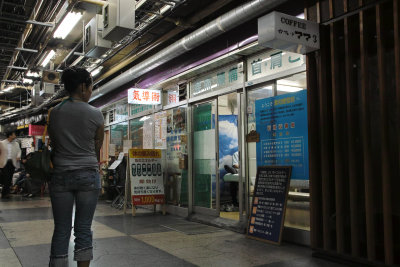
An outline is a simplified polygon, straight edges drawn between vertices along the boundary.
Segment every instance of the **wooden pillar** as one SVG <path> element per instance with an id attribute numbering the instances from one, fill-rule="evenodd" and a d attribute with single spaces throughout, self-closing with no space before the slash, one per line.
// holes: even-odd
<path id="1" fill-rule="evenodd" d="M 383 17 L 382 6 L 378 4 L 376 7 L 376 21 L 377 43 L 378 68 L 379 80 L 379 93 L 380 109 L 381 153 L 381 162 L 382 166 L 381 170 L 382 180 L 383 212 L 384 233 L 384 241 L 385 263 L 389 265 L 393 265 L 393 231 L 392 212 L 391 189 L 391 168 L 389 152 L 388 121 L 387 106 L 388 108 L 388 88 L 386 87 L 385 74 L 385 61 L 384 63 L 385 52 L 383 30 Z"/>

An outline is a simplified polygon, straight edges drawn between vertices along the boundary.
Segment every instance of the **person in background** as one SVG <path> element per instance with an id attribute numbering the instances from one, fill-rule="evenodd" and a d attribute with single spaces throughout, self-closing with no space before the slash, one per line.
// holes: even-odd
<path id="1" fill-rule="evenodd" d="M 1 175 L 1 180 L 3 185 L 1 198 L 6 199 L 10 198 L 10 188 L 13 175 L 16 167 L 18 167 L 19 162 L 21 155 L 21 150 L 19 145 L 16 141 L 16 135 L 14 131 L 11 131 L 6 134 L 6 139 L 1 142 L 0 150 L 1 156 L 0 168 L 2 168 Z"/>
<path id="2" fill-rule="evenodd" d="M 70 97 L 62 102 L 51 110 L 48 130 L 51 141 L 53 170 L 49 186 L 55 227 L 53 233 L 49 266 L 68 267 L 68 249 L 72 226 L 73 210 L 75 204 L 74 228 L 75 242 L 74 259 L 79 267 L 89 266 L 93 256 L 93 250 L 91 226 L 101 187 L 99 172 L 100 149 L 103 142 L 104 128 L 102 113 L 96 108 L 88 104 L 92 91 L 92 78 L 89 72 L 83 68 L 77 67 L 64 69 L 61 81 Z"/>

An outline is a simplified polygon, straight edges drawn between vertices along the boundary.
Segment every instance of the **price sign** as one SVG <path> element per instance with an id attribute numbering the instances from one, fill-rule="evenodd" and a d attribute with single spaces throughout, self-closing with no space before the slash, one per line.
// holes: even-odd
<path id="1" fill-rule="evenodd" d="M 163 170 L 162 165 L 162 157 L 161 150 L 157 149 L 129 149 L 129 159 L 131 183 L 132 201 L 133 205 L 141 205 L 164 204 L 164 199 Z"/>

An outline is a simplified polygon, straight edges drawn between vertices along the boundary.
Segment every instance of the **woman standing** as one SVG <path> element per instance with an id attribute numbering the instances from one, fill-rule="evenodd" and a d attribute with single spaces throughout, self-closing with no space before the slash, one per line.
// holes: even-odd
<path id="1" fill-rule="evenodd" d="M 48 130 L 51 141 L 53 170 L 50 185 L 50 194 L 55 226 L 51 245 L 50 266 L 68 266 L 68 246 L 72 228 L 73 208 L 75 203 L 74 229 L 75 243 L 74 260 L 78 262 L 78 267 L 88 266 L 93 258 L 92 233 L 91 226 L 100 189 L 99 166 L 100 149 L 103 141 L 104 125 L 102 113 L 97 109 L 88 104 L 92 91 L 92 76 L 83 68 L 74 67 L 64 70 L 61 80 L 70 97 L 51 110 Z"/>

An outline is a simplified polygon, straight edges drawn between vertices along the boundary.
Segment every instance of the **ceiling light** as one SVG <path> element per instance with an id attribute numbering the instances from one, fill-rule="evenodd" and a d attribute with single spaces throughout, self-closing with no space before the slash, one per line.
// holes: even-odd
<path id="1" fill-rule="evenodd" d="M 92 77 L 94 77 L 98 74 L 99 74 L 103 67 L 101 66 L 95 69 L 91 72 Z"/>
<path id="2" fill-rule="evenodd" d="M 304 88 L 293 86 L 287 85 L 283 85 L 277 84 L 277 91 L 290 92 L 297 92 L 303 90 Z"/>
<path id="3" fill-rule="evenodd" d="M 4 92 L 8 92 L 14 89 L 16 87 L 14 86 L 10 86 L 8 87 L 3 90 Z"/>
<path id="4" fill-rule="evenodd" d="M 49 62 L 54 55 L 55 55 L 55 51 L 54 50 L 50 50 L 49 52 L 43 61 L 41 65 L 41 66 L 45 67 Z"/>
<path id="5" fill-rule="evenodd" d="M 33 80 L 31 79 L 24 78 L 23 81 L 23 83 L 27 83 L 32 84 L 33 82 Z"/>
<path id="6" fill-rule="evenodd" d="M 64 39 L 71 31 L 81 18 L 82 17 L 82 13 L 78 12 L 71 12 L 67 14 L 67 15 L 61 23 L 55 32 L 53 36 L 55 38 L 59 38 Z"/>
<path id="7" fill-rule="evenodd" d="M 28 71 L 26 75 L 26 76 L 33 77 L 39 77 L 39 74 L 36 72 L 34 72 Z"/>

